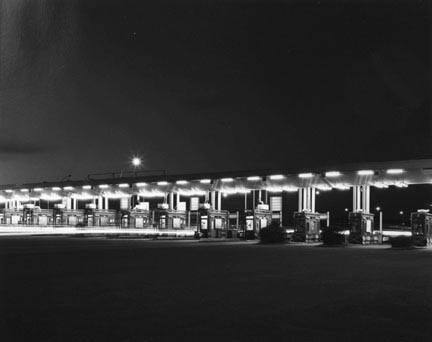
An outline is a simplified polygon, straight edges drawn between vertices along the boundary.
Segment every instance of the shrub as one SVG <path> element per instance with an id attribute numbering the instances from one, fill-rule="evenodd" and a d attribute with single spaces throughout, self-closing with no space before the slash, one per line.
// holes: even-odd
<path id="1" fill-rule="evenodd" d="M 274 221 L 273 221 L 269 226 L 261 229 L 259 235 L 260 241 L 264 243 L 275 243 L 282 242 L 286 240 L 286 234 L 284 229 L 280 226 L 278 222 Z"/>
<path id="2" fill-rule="evenodd" d="M 390 238 L 390 240 L 391 246 L 394 248 L 405 248 L 412 247 L 413 245 L 413 240 L 411 237 L 405 236 L 398 236 Z"/>
<path id="3" fill-rule="evenodd" d="M 292 234 L 291 239 L 294 242 L 305 242 L 306 240 L 306 235 L 307 234 L 296 231 Z"/>
<path id="4" fill-rule="evenodd" d="M 335 229 L 330 227 L 329 228 L 325 228 L 322 232 L 322 240 L 324 245 L 333 246 L 340 245 L 344 245 L 346 244 L 346 240 L 345 235 L 342 234 Z"/>

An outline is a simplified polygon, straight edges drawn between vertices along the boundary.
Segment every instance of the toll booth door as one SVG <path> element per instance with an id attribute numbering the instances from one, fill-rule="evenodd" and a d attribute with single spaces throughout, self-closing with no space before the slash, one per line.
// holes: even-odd
<path id="1" fill-rule="evenodd" d="M 144 221 L 143 217 L 137 217 L 135 220 L 135 228 L 143 228 L 144 226 Z"/>
<path id="2" fill-rule="evenodd" d="M 208 217 L 206 216 L 202 216 L 201 219 L 201 230 L 207 230 L 208 228 Z"/>
<path id="3" fill-rule="evenodd" d="M 48 220 L 47 216 L 43 215 L 44 216 L 39 216 L 39 225 L 46 225 L 48 224 Z"/>
<path id="4" fill-rule="evenodd" d="M 20 217 L 19 215 L 12 215 L 11 218 L 11 224 L 15 224 L 15 225 L 19 223 Z"/>
<path id="5" fill-rule="evenodd" d="M 129 227 L 129 217 L 128 215 L 124 215 L 123 217 L 122 215 L 121 223 L 121 227 L 125 227 L 125 228 Z"/>
<path id="6" fill-rule="evenodd" d="M 160 228 L 163 229 L 167 228 L 166 220 L 166 216 L 164 215 L 163 214 L 160 218 Z"/>
<path id="7" fill-rule="evenodd" d="M 76 225 L 78 222 L 78 220 L 76 216 L 69 216 L 68 219 L 68 224 L 71 226 L 76 226 Z"/>
<path id="8" fill-rule="evenodd" d="M 108 224 L 108 217 L 104 216 L 103 216 L 101 217 L 100 218 L 100 226 L 107 226 Z"/>
<path id="9" fill-rule="evenodd" d="M 181 224 L 182 222 L 181 218 L 177 217 L 174 217 L 173 220 L 173 228 L 175 229 L 179 229 L 181 228 Z"/>

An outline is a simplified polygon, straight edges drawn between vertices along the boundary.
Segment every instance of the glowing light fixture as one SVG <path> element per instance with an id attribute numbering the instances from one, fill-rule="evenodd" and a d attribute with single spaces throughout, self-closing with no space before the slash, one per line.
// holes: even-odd
<path id="1" fill-rule="evenodd" d="M 59 191 L 62 189 L 59 187 L 52 187 L 52 191 Z"/>
<path id="2" fill-rule="evenodd" d="M 313 173 L 301 173 L 297 176 L 300 178 L 305 179 L 312 178 L 314 176 Z"/>
<path id="3" fill-rule="evenodd" d="M 43 190 L 43 188 L 34 188 L 33 191 L 36 192 L 42 192 Z"/>
<path id="4" fill-rule="evenodd" d="M 317 184 L 316 188 L 322 191 L 331 191 L 332 189 L 332 187 L 328 185 L 324 184 L 320 185 L 322 184 L 318 185 Z"/>
<path id="5" fill-rule="evenodd" d="M 23 188 L 24 189 L 20 189 L 20 191 L 25 193 L 29 192 L 29 189 Z"/>
<path id="6" fill-rule="evenodd" d="M 376 211 L 381 211 L 381 207 L 377 206 L 376 209 Z"/>
<path id="7" fill-rule="evenodd" d="M 133 157 L 131 161 L 133 166 L 135 167 L 139 167 L 142 163 L 142 162 L 141 158 L 140 158 L 136 156 L 134 157 Z"/>
<path id="8" fill-rule="evenodd" d="M 69 191 L 74 190 L 74 187 L 72 186 L 67 186 L 62 189 Z"/>
<path id="9" fill-rule="evenodd" d="M 6 189 L 5 192 L 7 193 L 11 193 L 14 191 L 10 189 Z"/>
<path id="10" fill-rule="evenodd" d="M 82 189 L 86 190 L 90 190 L 92 188 L 91 185 L 85 185 L 81 187 L 83 188 Z"/>
<path id="11" fill-rule="evenodd" d="M 211 180 L 209 179 L 204 179 L 200 180 L 200 183 L 205 184 L 210 184 L 211 182 Z"/>
<path id="12" fill-rule="evenodd" d="M 246 180 L 251 181 L 260 181 L 261 179 L 261 177 L 257 176 L 251 176 L 246 178 L 248 179 Z"/>
<path id="13" fill-rule="evenodd" d="M 182 185 L 188 184 L 188 181 L 184 180 L 179 180 L 175 182 L 177 183 L 175 184 Z"/>
<path id="14" fill-rule="evenodd" d="M 282 175 L 272 175 L 268 178 L 270 178 L 270 180 L 280 180 L 286 178 Z"/>
<path id="15" fill-rule="evenodd" d="M 225 183 L 229 183 L 234 181 L 234 179 L 232 178 L 222 178 L 221 181 Z"/>
<path id="16" fill-rule="evenodd" d="M 325 173 L 325 176 L 329 178 L 337 177 L 341 176 L 341 173 L 338 171 L 329 171 Z"/>
<path id="17" fill-rule="evenodd" d="M 169 184 L 168 183 L 167 181 L 161 181 L 156 183 L 158 184 L 157 185 L 161 186 L 165 186 Z"/>
<path id="18" fill-rule="evenodd" d="M 385 172 L 388 174 L 401 174 L 405 172 L 403 169 L 389 169 Z"/>
<path id="19" fill-rule="evenodd" d="M 356 173 L 361 176 L 365 176 L 374 175 L 374 171 L 372 170 L 360 170 Z"/>
<path id="20" fill-rule="evenodd" d="M 122 183 L 117 186 L 120 188 L 128 188 L 129 186 L 129 184 L 127 183 Z"/>
<path id="21" fill-rule="evenodd" d="M 99 187 L 101 189 L 105 189 L 109 188 L 109 185 L 107 184 L 100 184 Z"/>
<path id="22" fill-rule="evenodd" d="M 137 185 L 135 186 L 139 187 L 143 187 L 147 185 L 145 182 L 140 182 L 135 184 Z"/>

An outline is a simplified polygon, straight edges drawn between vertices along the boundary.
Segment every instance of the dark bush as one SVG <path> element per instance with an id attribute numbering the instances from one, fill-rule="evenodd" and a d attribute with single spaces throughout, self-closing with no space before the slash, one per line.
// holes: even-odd
<path id="1" fill-rule="evenodd" d="M 322 235 L 321 237 L 324 245 L 333 246 L 337 246 L 337 245 L 341 246 L 346 244 L 346 240 L 345 235 L 337 231 L 336 229 L 332 228 L 326 228 L 322 231 Z"/>
<path id="2" fill-rule="evenodd" d="M 412 238 L 412 242 L 414 246 L 419 246 L 423 247 L 427 245 L 427 239 L 423 236 L 425 235 L 414 235 Z"/>
<path id="3" fill-rule="evenodd" d="M 261 229 L 259 235 L 260 241 L 264 243 L 275 243 L 282 242 L 286 240 L 286 233 L 284 229 L 280 226 L 278 222 L 274 221 L 269 225 L 269 226 Z"/>
<path id="4" fill-rule="evenodd" d="M 294 232 L 291 237 L 291 241 L 296 242 L 305 242 L 306 240 L 306 234 L 304 233 L 298 232 Z"/>
<path id="5" fill-rule="evenodd" d="M 351 244 L 362 244 L 363 242 L 361 233 L 350 233 L 349 237 L 348 238 L 348 242 Z"/>
<path id="6" fill-rule="evenodd" d="M 413 246 L 413 240 L 411 237 L 407 236 L 397 236 L 390 238 L 390 240 L 391 246 L 394 248 L 408 248 Z"/>

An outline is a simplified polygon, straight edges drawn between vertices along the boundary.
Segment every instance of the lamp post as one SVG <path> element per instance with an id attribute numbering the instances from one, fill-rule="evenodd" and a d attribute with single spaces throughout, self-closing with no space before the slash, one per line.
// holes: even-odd
<path id="1" fill-rule="evenodd" d="M 380 207 L 378 207 L 380 206 L 376 207 L 376 211 L 380 212 L 379 213 L 379 229 L 380 235 L 379 240 L 380 238 L 380 243 L 382 243 L 383 226 L 383 212 L 382 212 Z"/>

